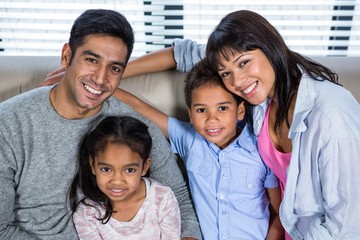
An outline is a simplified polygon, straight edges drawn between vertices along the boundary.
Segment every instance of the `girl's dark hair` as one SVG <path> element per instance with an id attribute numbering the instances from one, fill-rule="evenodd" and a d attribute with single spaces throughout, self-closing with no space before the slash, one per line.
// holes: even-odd
<path id="1" fill-rule="evenodd" d="M 207 58 L 205 57 L 196 64 L 187 75 L 185 81 L 185 86 L 184 90 L 185 100 L 187 107 L 190 108 L 192 103 L 192 92 L 196 89 L 200 87 L 205 85 L 210 86 L 219 86 L 228 91 L 219 75 L 211 66 Z M 229 92 L 233 97 L 236 101 L 239 104 L 243 102 L 243 98 L 231 92 Z"/>
<path id="2" fill-rule="evenodd" d="M 273 68 L 275 73 L 275 102 L 277 111 L 275 126 L 277 130 L 282 122 L 286 121 L 287 125 L 290 126 L 288 115 L 291 102 L 296 95 L 303 71 L 311 77 L 319 81 L 327 80 L 332 82 L 338 84 L 338 75 L 328 68 L 289 49 L 281 36 L 275 28 L 262 16 L 254 12 L 246 10 L 239 10 L 231 13 L 225 16 L 211 34 L 208 40 L 206 51 L 207 56 L 214 69 L 218 69 L 219 60 L 220 56 L 229 59 L 228 53 L 243 52 L 259 49 L 263 52 L 269 61 Z M 251 107 L 248 102 L 249 107 L 245 108 L 250 111 Z"/>
<path id="3" fill-rule="evenodd" d="M 78 158 L 78 166 L 76 174 L 70 187 L 69 194 L 70 206 L 72 211 L 75 212 L 79 204 L 81 203 L 89 205 L 85 200 L 87 198 L 97 203 L 105 208 L 105 215 L 100 217 L 99 220 L 105 224 L 110 218 L 113 211 L 112 205 L 110 200 L 98 187 L 96 181 L 96 177 L 92 174 L 92 170 L 90 165 L 89 160 L 94 160 L 97 155 L 98 154 L 104 151 L 109 144 L 113 144 L 126 145 L 133 151 L 139 154 L 144 161 L 144 162 L 149 158 L 152 147 L 152 139 L 148 131 L 148 127 L 141 121 L 132 117 L 122 116 L 124 117 L 111 116 L 102 120 L 95 128 L 95 129 L 86 134 L 80 144 L 80 148 Z M 83 194 L 80 198 L 79 194 Z"/>
<path id="4" fill-rule="evenodd" d="M 72 55 L 70 61 L 70 65 L 77 49 L 84 44 L 85 38 L 90 35 L 96 35 L 100 34 L 120 38 L 127 46 L 127 53 L 126 64 L 129 59 L 133 49 L 134 43 L 134 35 L 133 30 L 130 24 L 124 16 L 118 12 L 113 10 L 101 9 L 90 9 L 82 13 L 75 21 L 70 32 L 69 45 L 72 51 Z"/>

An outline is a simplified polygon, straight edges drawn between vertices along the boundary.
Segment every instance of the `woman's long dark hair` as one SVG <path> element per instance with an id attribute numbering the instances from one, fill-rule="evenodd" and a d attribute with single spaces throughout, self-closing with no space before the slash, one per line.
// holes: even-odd
<path id="1" fill-rule="evenodd" d="M 281 36 L 275 28 L 262 16 L 254 12 L 246 10 L 239 10 L 231 13 L 225 16 L 211 34 L 207 42 L 206 54 L 212 64 L 214 69 L 218 69 L 219 60 L 220 56 L 229 59 L 228 52 L 245 52 L 251 50 L 260 49 L 265 55 L 274 69 L 275 75 L 275 89 L 276 117 L 275 127 L 278 131 L 280 126 L 285 120 L 289 128 L 290 125 L 288 113 L 293 99 L 296 95 L 303 71 L 315 80 L 321 81 L 326 80 L 338 84 L 338 75 L 326 67 L 289 49 Z M 245 108 L 249 111 L 252 109 L 249 103 L 250 107 Z"/>
<path id="2" fill-rule="evenodd" d="M 148 127 L 144 123 L 137 119 L 130 117 L 121 117 L 111 116 L 102 120 L 92 131 L 85 135 L 81 143 L 78 158 L 78 169 L 69 190 L 69 198 L 71 210 L 75 212 L 79 204 L 82 203 L 88 205 L 90 204 L 85 201 L 87 198 L 97 203 L 105 209 L 105 216 L 100 216 L 99 220 L 106 224 L 110 218 L 113 211 L 112 205 L 110 199 L 98 188 L 95 175 L 93 175 L 89 160 L 93 160 L 100 153 L 104 151 L 109 144 L 113 144 L 126 145 L 133 151 L 139 154 L 144 161 L 144 162 L 149 158 L 152 146 L 152 139 L 148 131 Z M 83 196 L 79 197 L 80 193 Z"/>

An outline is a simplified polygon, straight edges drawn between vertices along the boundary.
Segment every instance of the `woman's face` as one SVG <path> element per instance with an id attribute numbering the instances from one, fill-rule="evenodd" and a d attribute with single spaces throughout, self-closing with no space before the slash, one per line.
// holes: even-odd
<path id="1" fill-rule="evenodd" d="M 229 50 L 226 52 L 228 59 L 220 55 L 218 72 L 222 79 L 227 89 L 243 98 L 250 103 L 254 105 L 257 105 L 265 101 L 267 97 L 274 98 L 275 74 L 274 69 L 265 55 L 260 49 L 243 52 L 234 52 Z"/>

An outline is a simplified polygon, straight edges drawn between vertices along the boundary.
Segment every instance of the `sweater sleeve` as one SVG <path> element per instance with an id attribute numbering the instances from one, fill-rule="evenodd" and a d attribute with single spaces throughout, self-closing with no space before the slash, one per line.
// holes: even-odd
<path id="1" fill-rule="evenodd" d="M 188 187 L 177 163 L 176 157 L 171 151 L 169 144 L 159 129 L 155 125 L 148 121 L 149 126 L 149 130 L 152 135 L 154 144 L 152 152 L 152 163 L 150 169 L 150 177 L 171 188 L 175 195 L 179 204 L 181 216 L 181 237 L 193 237 L 201 240 L 200 228 L 190 196 Z"/>
<path id="2" fill-rule="evenodd" d="M 21 229 L 18 224 L 15 224 L 15 212 L 16 184 L 14 180 L 15 178 L 15 174 L 17 171 L 17 166 L 15 158 L 12 151 L 5 138 L 2 132 L 0 132 L 0 198 L 0 239 L 27 239 L 29 240 L 38 239 L 37 237 L 22 230 Z"/>
<path id="3" fill-rule="evenodd" d="M 177 65 L 176 70 L 180 72 L 189 72 L 195 64 L 197 64 L 205 55 L 205 49 L 206 45 L 203 45 L 199 44 L 195 41 L 189 40 L 188 39 L 182 40 L 178 39 L 173 42 L 174 50 L 174 55 L 175 61 Z"/>

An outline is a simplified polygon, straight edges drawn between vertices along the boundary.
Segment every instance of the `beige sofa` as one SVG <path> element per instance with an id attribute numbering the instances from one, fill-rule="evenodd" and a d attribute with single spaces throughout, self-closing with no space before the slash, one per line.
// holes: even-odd
<path id="1" fill-rule="evenodd" d="M 187 119 L 187 114 L 183 94 L 183 90 L 185 74 L 177 72 L 173 70 L 159 73 L 142 75 L 127 79 L 123 79 L 120 86 L 159 108 L 169 115 L 177 117 L 181 119 Z M 27 91 L 36 87 L 41 81 L 45 79 L 47 73 L 60 67 L 60 57 L 24 57 L 4 56 L 0 58 L 0 102 L 17 94 Z M 323 58 L 314 58 L 318 61 L 324 64 L 334 70 L 339 74 L 340 83 L 345 87 L 350 90 L 360 103 L 360 66 L 359 68 L 360 57 L 346 58 L 341 57 Z"/>

